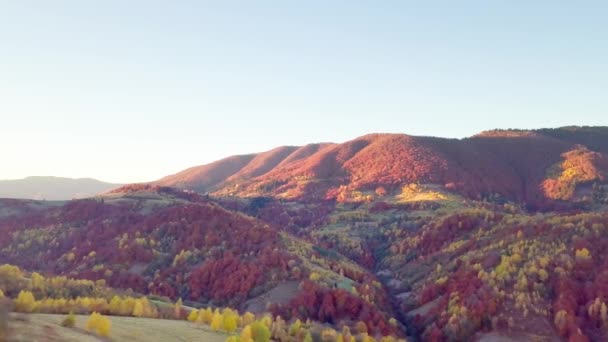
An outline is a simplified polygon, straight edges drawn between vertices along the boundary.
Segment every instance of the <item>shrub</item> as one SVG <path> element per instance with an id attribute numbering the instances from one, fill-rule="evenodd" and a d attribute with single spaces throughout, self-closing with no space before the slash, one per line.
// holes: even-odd
<path id="1" fill-rule="evenodd" d="M 250 325 L 251 329 L 251 333 L 254 341 L 257 342 L 266 342 L 270 341 L 270 331 L 267 326 L 267 325 L 262 322 L 258 321 L 256 321 Z"/>
<path id="2" fill-rule="evenodd" d="M 61 325 L 65 327 L 72 328 L 75 326 L 75 316 L 73 312 L 70 312 L 66 318 L 62 321 Z"/>

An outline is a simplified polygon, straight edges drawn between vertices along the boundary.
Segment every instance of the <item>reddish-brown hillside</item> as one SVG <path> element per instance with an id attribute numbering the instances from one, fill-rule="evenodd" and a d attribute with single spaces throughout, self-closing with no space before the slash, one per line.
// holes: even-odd
<path id="1" fill-rule="evenodd" d="M 606 155 L 592 151 L 583 146 L 576 146 L 575 148 L 562 154 L 563 161 L 556 164 L 548 170 L 547 178 L 543 183 L 543 189 L 545 194 L 548 198 L 566 200 L 573 198 L 577 195 L 581 196 L 590 195 L 592 186 L 583 187 L 581 186 L 596 181 L 605 182 L 608 168 L 608 158 Z"/>
<path id="2" fill-rule="evenodd" d="M 591 152 L 578 157 L 577 163 L 594 165 L 594 171 L 585 175 L 584 183 L 603 182 L 603 173 L 608 170 L 602 161 L 608 148 L 608 129 L 600 127 L 590 128 L 569 128 L 529 131 L 515 130 L 502 130 L 488 131 L 466 139 L 451 139 L 409 136 L 402 134 L 371 134 L 340 144 L 317 144 L 300 147 L 282 147 L 260 154 L 229 158 L 207 165 L 196 167 L 158 181 L 160 185 L 175 186 L 202 192 L 213 192 L 218 195 L 255 196 L 270 196 L 286 198 L 348 198 L 352 192 L 366 192 L 370 193 L 381 188 L 391 192 L 411 183 L 435 184 L 472 198 L 482 198 L 497 195 L 510 200 L 526 202 L 535 205 L 543 205 L 554 200 L 569 200 L 572 196 L 553 196 L 546 191 L 551 169 L 563 161 L 564 153 L 575 150 L 582 144 Z"/>
<path id="3" fill-rule="evenodd" d="M 233 156 L 208 164 L 194 167 L 187 169 L 176 174 L 165 177 L 154 183 L 164 186 L 171 186 L 190 189 L 196 191 L 205 192 L 221 183 L 231 176 L 235 174 L 245 167 L 249 162 L 255 158 L 256 154 L 248 154 L 250 155 Z"/>
<path id="4" fill-rule="evenodd" d="M 253 159 L 238 172 L 227 179 L 228 182 L 232 181 L 236 181 L 240 179 L 246 179 L 263 175 L 275 167 L 280 163 L 288 156 L 292 154 L 299 147 L 291 146 L 284 146 L 265 152 L 257 154 Z"/>
<path id="5" fill-rule="evenodd" d="M 303 159 L 307 158 L 324 148 L 335 145 L 336 144 L 324 143 L 319 144 L 310 144 L 300 147 L 291 154 L 280 163 L 277 167 L 282 167 L 290 163 Z"/>
<path id="6" fill-rule="evenodd" d="M 398 328 L 389 324 L 391 310 L 383 288 L 368 289 L 377 279 L 374 275 L 345 257 L 310 244 L 272 226 L 264 221 L 222 208 L 211 200 L 183 190 L 144 184 L 126 186 L 97 198 L 71 201 L 43 208 L 14 211 L 0 218 L 0 260 L 29 270 L 95 280 L 103 279 L 113 287 L 169 297 L 175 300 L 179 297 L 196 303 L 238 307 L 244 307 L 249 299 L 255 298 L 282 284 L 296 284 L 291 293 L 276 310 L 288 310 L 294 317 L 332 323 L 345 319 L 365 322 L 370 330 L 382 334 L 397 333 Z M 311 295 L 331 296 L 339 300 L 346 299 L 355 306 L 329 313 L 322 304 L 306 303 L 311 306 L 309 312 L 297 312 L 290 309 L 300 305 L 298 301 Z M 339 281 L 355 291 L 367 291 L 365 298 L 355 297 L 347 291 L 330 288 Z M 309 283 L 307 287 L 297 286 L 298 282 L 309 279 L 313 273 L 326 276 L 325 282 Z M 0 202 L 0 210 L 20 208 L 31 204 L 6 200 Z"/>

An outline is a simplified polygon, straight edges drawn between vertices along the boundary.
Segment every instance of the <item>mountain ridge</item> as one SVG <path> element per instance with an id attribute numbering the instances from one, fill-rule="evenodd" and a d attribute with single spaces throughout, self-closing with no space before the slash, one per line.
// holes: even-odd
<path id="1" fill-rule="evenodd" d="M 549 169 L 565 161 L 567 153 L 584 148 L 597 154 L 592 159 L 601 160 L 608 150 L 608 127 L 569 127 L 553 129 L 521 130 L 497 130 L 485 131 L 468 138 L 456 139 L 389 133 L 368 134 L 340 144 L 330 143 L 305 145 L 300 147 L 284 146 L 263 152 L 225 158 L 212 163 L 193 167 L 153 182 L 158 185 L 176 187 L 206 193 L 247 197 L 266 196 L 285 198 L 336 198 L 338 193 L 345 191 L 373 192 L 382 188 L 397 189 L 411 183 L 436 184 L 471 198 L 478 198 L 496 195 L 538 207 L 552 205 L 556 197 L 549 195 L 543 187 L 547 184 Z M 601 161 L 597 167 L 591 167 L 597 174 L 583 177 L 585 182 L 604 181 L 607 168 Z"/>

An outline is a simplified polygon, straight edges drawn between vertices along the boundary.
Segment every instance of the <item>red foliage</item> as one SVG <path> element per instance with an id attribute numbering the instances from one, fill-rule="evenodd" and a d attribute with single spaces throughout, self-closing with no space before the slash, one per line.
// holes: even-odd
<path id="1" fill-rule="evenodd" d="M 191 298 L 197 300 L 205 297 L 218 300 L 227 300 L 235 296 L 245 299 L 247 298 L 250 290 L 255 286 L 260 284 L 262 280 L 262 269 L 254 263 L 240 260 L 233 256 L 229 255 L 217 260 L 211 260 L 193 271 L 188 280 L 188 284 L 191 292 Z"/>
<path id="2" fill-rule="evenodd" d="M 367 135 L 342 144 L 310 145 L 303 147 L 282 147 L 255 155 L 235 156 L 206 165 L 195 167 L 160 180 L 157 184 L 175 186 L 200 191 L 216 191 L 220 194 L 234 194 L 234 182 L 239 182 L 238 194 L 271 196 L 288 192 L 290 197 L 320 199 L 327 194 L 334 199 L 339 193 L 330 191 L 344 185 L 348 190 L 369 190 L 384 189 L 380 195 L 407 183 L 431 183 L 444 185 L 451 191 L 455 191 L 472 198 L 479 198 L 494 194 L 516 201 L 524 201 L 536 208 L 553 208 L 556 204 L 546 198 L 545 191 L 539 186 L 545 181 L 547 168 L 561 160 L 561 154 L 570 150 L 579 142 L 589 144 L 590 148 L 600 148 L 599 139 L 607 140 L 604 131 L 592 132 L 593 139 L 587 137 L 590 133 L 583 130 L 579 133 L 565 129 L 553 131 L 523 132 L 492 132 L 461 140 L 410 136 L 399 134 L 377 134 Z M 301 182 L 302 178 L 316 180 L 313 182 Z M 606 160 L 605 156 L 594 154 L 601 160 Z"/>
<path id="3" fill-rule="evenodd" d="M 237 305 L 246 298 L 252 288 L 262 283 L 275 282 L 291 278 L 288 262 L 294 258 L 282 246 L 275 230 L 261 222 L 205 202 L 180 203 L 160 208 L 148 214 L 141 214 L 137 201 L 125 201 L 122 205 L 107 204 L 102 200 L 74 200 L 63 206 L 41 211 L 34 215 L 4 218 L 0 222 L 0 249 L 15 242 L 13 232 L 34 228 L 39 230 L 38 235 L 57 241 L 56 245 L 28 244 L 28 250 L 7 252 L 0 255 L 3 260 L 28 269 L 33 269 L 47 273 L 78 275 L 82 278 L 95 279 L 105 278 L 111 286 L 132 289 L 144 293 L 149 292 L 174 298 L 181 296 L 188 299 L 188 293 L 182 293 L 186 275 L 193 271 L 187 281 L 192 299 L 203 297 Z M 183 250 L 192 250 L 205 252 L 205 261 L 203 265 L 193 270 L 192 263 L 183 262 L 171 268 L 172 257 Z M 93 267 L 102 263 L 105 267 L 96 271 L 90 271 Z M 165 197 L 173 191 L 161 190 Z M 71 260 L 64 258 L 68 253 L 74 255 Z M 137 190 L 150 188 L 136 186 Z"/>
<path id="4" fill-rule="evenodd" d="M 299 318 L 303 319 L 310 318 L 323 322 L 335 324 L 342 321 L 348 322 L 352 325 L 360 321 L 365 323 L 369 331 L 373 334 L 379 333 L 385 335 L 391 334 L 396 335 L 400 334 L 398 328 L 388 324 L 388 315 L 377 307 L 367 302 L 345 290 L 341 289 L 330 289 L 322 287 L 308 280 L 304 280 L 300 286 L 301 291 L 287 306 L 275 306 L 273 309 L 273 314 L 282 316 L 287 319 L 295 318 Z"/>

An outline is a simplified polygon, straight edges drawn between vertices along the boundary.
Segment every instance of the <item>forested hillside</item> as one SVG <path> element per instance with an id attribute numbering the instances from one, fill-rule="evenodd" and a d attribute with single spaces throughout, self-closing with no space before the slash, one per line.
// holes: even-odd
<path id="1" fill-rule="evenodd" d="M 358 341 L 404 338 L 415 341 L 524 340 L 603 341 L 608 339 L 608 261 L 604 252 L 608 246 L 608 129 L 601 127 L 568 127 L 559 129 L 527 131 L 511 130 L 490 131 L 462 140 L 389 134 L 370 134 L 342 144 L 315 144 L 302 147 L 281 147 L 261 154 L 232 157 L 167 177 L 154 184 L 133 184 L 94 197 L 66 202 L 0 200 L 0 261 L 49 276 L 58 275 L 103 282 L 111 287 L 183 302 L 195 308 L 226 308 L 268 316 L 271 337 L 280 341 L 318 340 L 339 342 L 352 335 Z M 283 328 L 296 323 L 293 335 Z"/>

